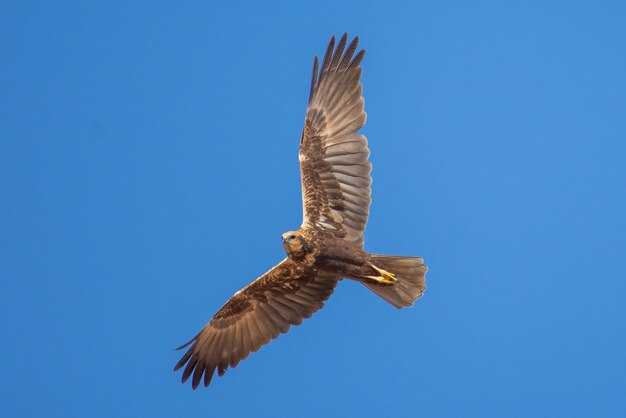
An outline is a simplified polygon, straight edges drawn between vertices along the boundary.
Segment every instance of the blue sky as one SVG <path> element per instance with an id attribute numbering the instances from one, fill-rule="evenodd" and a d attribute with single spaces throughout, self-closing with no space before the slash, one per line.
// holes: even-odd
<path id="1" fill-rule="evenodd" d="M 5 416 L 121 417 L 224 416 L 292 416 L 427 417 L 476 416 L 614 417 L 626 415 L 626 220 L 626 6 L 621 2 L 302 2 L 184 2 L 21 2 L 3 5 L 0 32 L 0 321 L 4 344 L 1 350 L 0 408 Z M 180 354 L 171 350 L 191 338 L 233 293 L 283 258 L 280 233 L 299 227 L 301 216 L 297 150 L 308 92 L 313 54 L 322 54 L 330 36 L 345 32 L 359 36 L 366 51 L 363 80 L 374 183 L 366 246 L 370 252 L 424 256 L 429 267 L 428 290 L 412 309 L 397 311 L 356 283 L 343 282 L 322 311 L 240 364 L 206 389 L 194 392 L 171 371 Z"/>

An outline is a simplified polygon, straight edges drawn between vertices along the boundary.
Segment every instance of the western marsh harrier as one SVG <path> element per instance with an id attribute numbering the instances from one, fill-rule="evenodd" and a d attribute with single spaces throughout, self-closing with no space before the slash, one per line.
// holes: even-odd
<path id="1" fill-rule="evenodd" d="M 347 34 L 343 34 L 335 48 L 335 37 L 331 38 L 320 69 L 317 56 L 314 60 L 310 93 L 300 145 L 299 156 L 302 184 L 303 222 L 298 230 L 284 233 L 282 239 L 287 258 L 234 295 L 193 339 L 180 348 L 190 347 L 173 370 L 184 368 L 182 382 L 192 377 L 192 387 L 196 389 L 201 381 L 208 387 L 216 369 L 219 376 L 261 347 L 321 309 L 339 281 L 346 278 L 360 282 L 396 308 L 410 306 L 424 293 L 426 268 L 422 258 L 369 254 L 363 250 L 363 234 L 369 215 L 371 184 L 369 154 L 366 137 L 357 133 L 366 121 L 360 78 L 364 49 L 356 53 L 358 36 L 346 48 Z"/>

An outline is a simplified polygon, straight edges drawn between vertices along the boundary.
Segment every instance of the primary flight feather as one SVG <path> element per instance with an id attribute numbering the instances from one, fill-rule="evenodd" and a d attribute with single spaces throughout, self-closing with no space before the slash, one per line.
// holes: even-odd
<path id="1" fill-rule="evenodd" d="M 300 145 L 299 158 L 302 183 L 303 221 L 299 229 L 282 235 L 287 258 L 234 295 L 195 337 L 179 349 L 189 347 L 175 367 L 175 371 L 184 367 L 182 379 L 183 383 L 191 377 L 194 390 L 201 382 L 208 386 L 216 370 L 221 377 L 229 367 L 234 367 L 250 354 L 321 309 L 339 281 L 345 278 L 359 281 L 395 307 L 411 306 L 424 292 L 426 268 L 421 257 L 410 257 L 369 254 L 363 250 L 363 234 L 369 214 L 371 184 L 369 154 L 366 138 L 357 132 L 366 121 L 360 78 L 364 50 L 357 52 L 358 36 L 346 47 L 348 34 L 344 34 L 335 47 L 335 37 L 331 38 L 320 67 L 316 56 L 314 62 L 310 93 Z"/>

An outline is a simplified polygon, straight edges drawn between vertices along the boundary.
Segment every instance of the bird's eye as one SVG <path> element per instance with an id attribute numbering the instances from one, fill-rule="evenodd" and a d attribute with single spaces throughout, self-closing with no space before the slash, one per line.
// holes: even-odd
<path id="1" fill-rule="evenodd" d="M 296 236 L 294 235 L 292 235 L 287 238 L 290 240 L 292 240 L 296 238 Z"/>

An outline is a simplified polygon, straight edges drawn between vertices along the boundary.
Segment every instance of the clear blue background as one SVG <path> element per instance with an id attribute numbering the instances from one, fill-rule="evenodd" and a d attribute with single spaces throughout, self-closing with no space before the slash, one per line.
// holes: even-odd
<path id="1" fill-rule="evenodd" d="M 63 417 L 285 416 L 434 417 L 473 416 L 626 417 L 626 7 L 623 2 L 355 2 L 99 2 L 18 2 L 1 6 L 0 45 L 0 322 L 2 331 L 0 401 L 2 416 Z M 430 268 L 427 293 L 412 309 L 397 311 L 356 283 L 343 282 L 322 312 L 252 356 L 206 390 L 193 391 L 171 370 L 181 354 L 171 349 L 191 338 L 231 294 L 282 259 L 281 232 L 299 227 L 301 216 L 297 150 L 308 92 L 313 54 L 322 54 L 331 34 L 359 34 L 366 52 L 363 79 L 373 171 L 373 203 L 365 241 L 368 251 L 424 256 Z"/>

